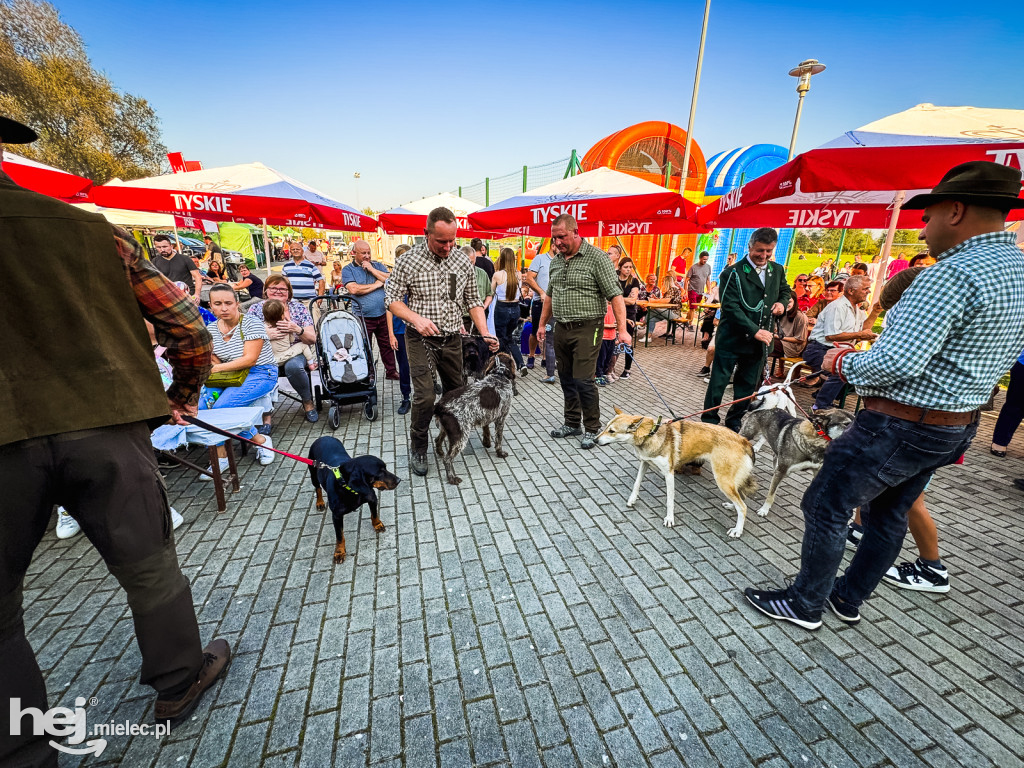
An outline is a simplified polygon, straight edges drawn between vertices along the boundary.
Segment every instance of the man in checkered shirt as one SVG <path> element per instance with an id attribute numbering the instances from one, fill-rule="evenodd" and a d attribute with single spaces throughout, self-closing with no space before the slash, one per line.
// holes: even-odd
<path id="1" fill-rule="evenodd" d="M 385 304 L 394 316 L 406 322 L 406 342 L 413 387 L 410 435 L 411 448 L 410 465 L 415 474 L 423 476 L 428 472 L 426 458 L 434 401 L 433 367 L 446 393 L 463 385 L 462 348 L 463 315 L 469 314 L 478 333 L 486 338 L 491 351 L 497 351 L 498 341 L 487 333 L 485 314 L 478 293 L 474 266 L 460 249 L 455 247 L 458 227 L 454 213 L 441 206 L 430 212 L 427 219 L 426 242 L 415 246 L 400 256 L 385 285 Z"/>
<path id="2" fill-rule="evenodd" d="M 1020 170 L 978 160 L 953 167 L 930 194 L 916 195 L 902 207 L 923 210 L 923 238 L 939 261 L 920 276 L 899 301 L 900 312 L 869 352 L 854 353 L 850 348 L 829 350 L 821 365 L 856 387 L 864 406 L 853 425 L 830 445 L 823 466 L 801 500 L 805 521 L 800 573 L 785 591 L 745 589 L 746 599 L 763 614 L 813 630 L 819 628 L 825 605 L 844 623 L 860 621 L 859 609 L 900 553 L 907 526 L 908 511 L 937 468 L 957 461 L 976 434 L 979 410 L 1000 378 L 1011 366 L 1024 346 L 1024 253 L 1016 246 L 1014 233 L 1004 232 L 1008 211 L 1022 207 Z M 850 510 L 871 502 L 862 540 L 847 571 L 836 580 L 843 553 Z"/>

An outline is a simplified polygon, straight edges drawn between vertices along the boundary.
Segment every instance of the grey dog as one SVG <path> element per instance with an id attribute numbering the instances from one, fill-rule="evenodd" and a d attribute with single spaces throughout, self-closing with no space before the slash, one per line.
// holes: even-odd
<path id="1" fill-rule="evenodd" d="M 774 472 L 764 504 L 758 511 L 759 516 L 766 516 L 774 500 L 778 487 L 790 472 L 801 470 L 811 470 L 815 473 L 820 469 L 830 440 L 840 436 L 852 422 L 853 418 L 848 412 L 838 409 L 819 410 L 814 414 L 829 439 L 819 436 L 814 425 L 806 419 L 793 416 L 783 409 L 774 407 L 758 408 L 758 400 L 752 401 L 754 407 L 744 415 L 739 434 L 754 443 L 764 441 L 769 444 L 775 455 Z"/>
<path id="2" fill-rule="evenodd" d="M 504 423 L 511 409 L 512 397 L 518 394 L 516 386 L 517 372 L 513 358 L 508 353 L 498 353 L 488 364 L 483 378 L 469 381 L 466 385 L 444 394 L 434 409 L 434 417 L 439 428 L 439 434 L 435 441 L 435 453 L 446 469 L 448 483 L 457 485 L 462 480 L 454 473 L 453 460 L 465 448 L 474 427 L 483 427 L 483 446 L 488 449 L 491 445 L 489 426 L 493 423 L 495 427 L 495 455 L 500 458 L 508 456 L 502 447 Z"/>

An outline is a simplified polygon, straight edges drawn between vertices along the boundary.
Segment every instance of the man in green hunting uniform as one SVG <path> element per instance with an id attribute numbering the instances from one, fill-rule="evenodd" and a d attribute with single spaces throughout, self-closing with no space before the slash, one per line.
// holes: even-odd
<path id="1" fill-rule="evenodd" d="M 787 283 L 784 268 L 770 260 L 778 239 L 777 231 L 767 227 L 757 229 L 751 236 L 746 257 L 722 271 L 719 279 L 721 307 L 721 315 L 715 339 L 715 354 L 704 404 L 705 410 L 720 405 L 729 380 L 733 377 L 733 399 L 742 399 L 754 393 L 763 375 L 766 352 L 773 340 L 772 327 L 776 317 L 783 314 L 791 299 L 791 290 Z M 730 406 L 724 425 L 737 432 L 750 401 L 744 401 Z M 701 415 L 702 421 L 714 424 L 720 423 L 719 409 Z"/>

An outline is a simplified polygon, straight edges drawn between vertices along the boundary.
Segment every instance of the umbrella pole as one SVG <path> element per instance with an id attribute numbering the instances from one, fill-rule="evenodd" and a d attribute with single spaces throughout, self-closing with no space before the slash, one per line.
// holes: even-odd
<path id="1" fill-rule="evenodd" d="M 893 200 L 891 217 L 885 240 L 881 250 L 880 259 L 880 264 L 875 274 L 871 295 L 871 301 L 875 302 L 880 294 L 880 289 L 891 259 L 891 250 L 902 204 L 905 198 L 906 192 L 902 190 L 896 192 Z"/>
<path id="2" fill-rule="evenodd" d="M 270 254 L 271 254 L 269 242 L 269 235 L 266 220 L 264 217 L 262 220 L 262 227 L 264 246 L 264 251 L 266 262 L 267 277 L 270 277 L 271 273 L 271 261 Z"/>

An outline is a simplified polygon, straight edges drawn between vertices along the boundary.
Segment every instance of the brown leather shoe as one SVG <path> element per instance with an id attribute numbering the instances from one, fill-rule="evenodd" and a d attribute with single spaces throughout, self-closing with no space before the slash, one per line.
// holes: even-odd
<path id="1" fill-rule="evenodd" d="M 170 721 L 171 730 L 182 723 L 196 708 L 203 694 L 223 673 L 230 661 L 231 653 L 229 644 L 224 639 L 214 639 L 203 651 L 204 661 L 195 681 L 180 700 L 162 700 L 158 698 L 155 705 L 155 722 Z"/>

